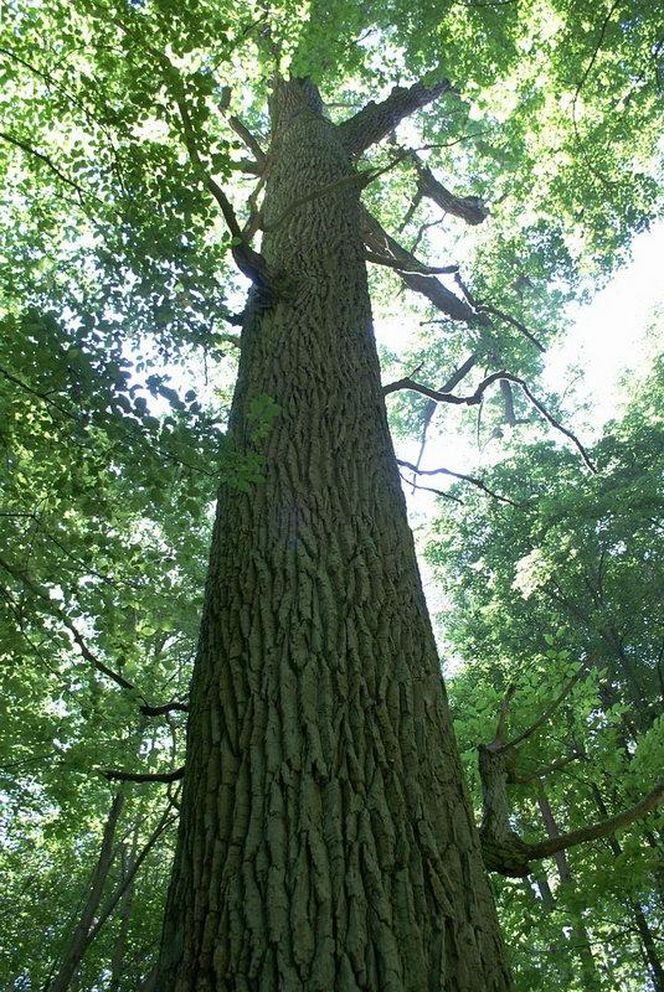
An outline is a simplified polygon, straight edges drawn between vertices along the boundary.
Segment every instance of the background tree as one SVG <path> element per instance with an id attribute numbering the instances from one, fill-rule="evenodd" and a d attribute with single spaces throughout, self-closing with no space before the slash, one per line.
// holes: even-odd
<path id="1" fill-rule="evenodd" d="M 428 553 L 451 600 L 444 624 L 451 650 L 465 665 L 450 683 L 457 725 L 472 780 L 480 787 L 475 749 L 494 740 L 499 711 L 509 711 L 511 729 L 501 733 L 522 743 L 503 757 L 511 827 L 528 842 L 580 830 L 638 804 L 659 782 L 662 756 L 661 656 L 661 361 L 658 357 L 646 379 L 631 383 L 632 399 L 620 420 L 610 423 L 591 454 L 599 470 L 595 477 L 581 477 L 563 452 L 541 443 L 519 448 L 484 478 L 487 487 L 509 491 L 513 505 L 464 492 L 464 505 L 444 514 Z M 500 898 L 508 913 L 538 914 L 542 937 L 558 947 L 559 971 L 534 969 L 531 946 L 517 963 L 523 987 L 547 987 L 613 988 L 639 974 L 644 956 L 653 989 L 662 988 L 661 948 L 658 942 L 662 913 L 660 817 L 632 823 L 620 839 L 613 830 L 595 843 L 556 854 L 552 868 L 534 867 L 537 902 L 531 888 L 504 887 Z"/>

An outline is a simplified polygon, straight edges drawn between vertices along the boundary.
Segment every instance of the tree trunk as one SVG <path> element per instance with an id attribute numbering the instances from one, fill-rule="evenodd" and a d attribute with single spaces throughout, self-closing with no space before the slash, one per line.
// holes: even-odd
<path id="1" fill-rule="evenodd" d="M 664 970 L 655 940 L 651 931 L 640 903 L 629 897 L 628 904 L 633 914 L 638 932 L 641 939 L 645 959 L 648 963 L 655 992 L 664 992 Z M 592 782 L 591 789 L 596 806 L 603 816 L 608 817 L 609 812 L 598 786 Z M 607 840 L 613 854 L 617 859 L 622 853 L 622 848 L 616 837 L 610 835 Z"/>
<path id="2" fill-rule="evenodd" d="M 56 974 L 48 985 L 48 992 L 65 992 L 73 986 L 75 977 L 91 939 L 91 934 L 96 914 L 100 905 L 104 889 L 114 859 L 114 841 L 117 825 L 124 803 L 124 794 L 121 788 L 115 795 L 104 827 L 99 856 L 91 877 L 88 893 L 80 916 L 66 948 Z"/>
<path id="3" fill-rule="evenodd" d="M 583 987 L 590 992 L 596 992 L 602 988 L 602 981 L 592 951 L 589 936 L 580 911 L 576 908 L 570 911 L 574 946 L 580 960 Z M 542 784 L 540 781 L 538 793 L 538 804 L 548 836 L 554 838 L 559 836 L 559 831 L 550 805 Z M 568 892 L 572 892 L 574 888 L 574 882 L 565 850 L 555 852 L 552 856 L 555 861 L 561 885 L 566 887 Z"/>
<path id="4" fill-rule="evenodd" d="M 273 289 L 272 297 L 254 295 L 245 320 L 239 377 L 231 415 L 230 434 L 237 449 L 264 459 L 264 480 L 245 493 L 223 489 L 218 506 L 199 647 L 192 686 L 180 831 L 167 908 L 156 988 L 161 992 L 357 992 L 498 992 L 511 987 L 440 678 L 439 662 L 424 601 L 382 397 L 361 242 L 358 182 L 335 127 L 323 117 L 319 96 L 308 81 L 277 82 L 271 106 L 273 134 L 263 212 L 265 235 L 263 249 Z M 280 408 L 268 432 L 256 416 L 261 396 L 269 396 Z"/>
<path id="5" fill-rule="evenodd" d="M 134 896 L 134 879 L 132 876 L 118 904 L 118 928 L 111 955 L 109 992 L 116 992 L 120 989 L 125 968 L 125 962 Z M 135 861 L 137 856 L 138 842 L 138 826 L 135 826 L 130 849 L 126 844 L 123 849 L 123 877 L 127 877 L 129 868 Z"/>

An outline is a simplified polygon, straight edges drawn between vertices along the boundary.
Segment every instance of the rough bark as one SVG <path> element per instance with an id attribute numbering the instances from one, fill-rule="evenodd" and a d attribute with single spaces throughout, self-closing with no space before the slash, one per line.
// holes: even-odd
<path id="1" fill-rule="evenodd" d="M 507 785 L 509 778 L 508 759 L 512 758 L 512 752 L 499 747 L 481 745 L 478 750 L 479 768 L 482 788 L 483 812 L 480 831 L 483 859 L 488 869 L 510 877 L 525 877 L 531 871 L 528 861 L 529 847 L 512 828 L 510 823 L 511 807 L 507 791 Z"/>
<path id="2" fill-rule="evenodd" d="M 219 498 L 200 640 L 192 687 L 180 831 L 155 987 L 161 992 L 360 992 L 502 992 L 511 986 L 455 745 L 387 423 L 372 328 L 362 244 L 358 185 L 339 182 L 353 171 L 338 129 L 323 117 L 317 95 L 308 83 L 277 83 L 272 103 L 273 136 L 263 212 L 266 232 L 262 250 L 274 280 L 272 300 L 255 299 L 248 309 L 230 431 L 235 444 L 264 458 L 264 481 L 245 493 L 223 489 Z M 280 409 L 267 434 L 256 426 L 255 400 L 269 395 Z M 312 191 L 339 184 L 323 198 L 308 197 Z"/>

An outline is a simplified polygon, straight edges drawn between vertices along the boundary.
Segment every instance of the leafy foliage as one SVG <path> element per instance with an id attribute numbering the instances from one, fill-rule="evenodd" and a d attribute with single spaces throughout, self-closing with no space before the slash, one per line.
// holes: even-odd
<path id="1" fill-rule="evenodd" d="M 7 989 L 44 988 L 55 972 L 86 896 L 117 786 L 101 776 L 106 768 L 165 773 L 182 763 L 184 709 L 147 712 L 186 699 L 203 588 L 212 503 L 217 486 L 259 486 L 262 447 L 279 412 L 269 396 L 256 398 L 253 456 L 240 458 L 223 436 L 238 350 L 225 325 L 243 289 L 231 258 L 236 239 L 223 222 L 206 176 L 225 189 L 242 224 L 254 219 L 257 148 L 245 147 L 234 120 L 238 114 L 265 151 L 269 81 L 275 69 L 314 77 L 336 122 L 398 83 L 449 77 L 455 88 L 369 154 L 362 168 L 386 168 L 364 195 L 369 208 L 427 262 L 458 261 L 475 296 L 505 311 L 546 343 L 562 330 L 561 306 L 610 272 L 657 211 L 655 181 L 661 23 L 648 0 L 618 0 L 609 6 L 563 0 L 421 3 L 387 0 L 260 4 L 158 0 L 17 2 L 6 4 L 0 24 L 0 168 L 4 190 L 0 239 L 0 442 L 5 470 L 0 481 L 0 659 L 3 680 L 1 752 L 5 892 L 0 977 Z M 515 677 L 514 726 L 525 726 L 581 661 L 588 669 L 547 734 L 529 741 L 524 761 L 546 765 L 574 735 L 585 749 L 571 803 L 568 773 L 549 793 L 557 817 L 572 826 L 593 814 L 589 784 L 596 780 L 609 807 L 644 791 L 661 751 L 652 700 L 657 678 L 656 619 L 662 584 L 656 558 L 660 427 L 655 379 L 597 447 L 598 478 L 581 478 L 576 460 L 543 441 L 496 466 L 492 483 L 528 509 L 470 500 L 452 524 L 442 525 L 431 555 L 438 569 L 463 578 L 447 621 L 448 638 L 468 666 L 454 679 L 453 696 L 464 748 L 489 739 L 499 697 Z M 177 785 L 122 785 L 123 804 L 103 897 L 125 889 L 82 959 L 79 987 L 134 990 L 150 971 L 172 844 L 170 826 L 152 838 L 177 801 Z M 531 378 L 540 370 L 541 353 L 512 319 L 491 322 L 428 324 L 414 334 L 410 350 L 424 378 L 438 383 L 473 352 L 476 373 L 502 367 Z M 555 908 L 544 917 L 532 894 L 505 883 L 501 896 L 504 922 L 516 955 L 522 988 L 576 988 L 583 974 L 573 961 L 558 976 L 540 969 L 551 947 L 569 943 L 564 927 L 578 895 L 556 891 Z M 607 852 L 596 846 L 575 856 L 574 872 L 593 912 L 592 938 L 612 945 L 603 965 L 626 988 L 642 974 L 634 935 L 616 935 L 630 911 Z M 490 204 L 490 221 L 472 230 L 418 196 L 417 171 L 400 150 L 416 144 L 423 163 L 456 192 L 482 197 Z M 654 856 L 637 830 L 623 842 L 629 893 L 651 922 L 659 917 L 647 882 Z M 398 276 L 383 269 L 370 275 L 379 318 L 440 319 L 431 307 L 397 295 Z M 418 437 L 429 406 L 422 396 L 400 394 L 391 411 L 395 433 Z M 522 786 L 514 804 L 525 832 L 541 833 L 533 789 Z M 484 416 L 500 416 L 500 396 L 486 400 Z M 183 103 L 198 153 L 190 153 Z"/>

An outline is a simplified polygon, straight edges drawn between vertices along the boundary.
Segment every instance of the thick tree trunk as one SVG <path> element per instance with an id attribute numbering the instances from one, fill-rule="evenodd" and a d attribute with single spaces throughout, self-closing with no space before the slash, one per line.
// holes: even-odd
<path id="1" fill-rule="evenodd" d="M 241 365 L 231 418 L 231 435 L 240 449 L 262 454 L 265 479 L 246 493 L 223 491 L 219 500 L 201 636 L 192 689 L 180 832 L 156 984 L 159 992 L 299 992 L 426 992 L 497 992 L 511 987 L 454 741 L 386 419 L 372 329 L 360 227 L 359 188 L 336 128 L 324 119 L 315 89 L 301 80 L 277 84 L 272 103 L 273 135 L 265 201 L 263 251 L 277 292 L 272 299 L 255 299 L 244 326 Z M 266 437 L 255 422 L 255 400 L 265 394 L 280 406 Z"/>

